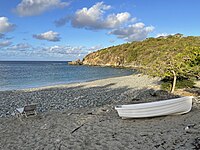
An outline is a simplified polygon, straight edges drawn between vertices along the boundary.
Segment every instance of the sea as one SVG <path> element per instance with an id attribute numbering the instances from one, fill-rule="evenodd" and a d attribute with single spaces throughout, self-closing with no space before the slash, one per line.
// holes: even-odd
<path id="1" fill-rule="evenodd" d="M 81 65 L 81 66 L 70 65 L 69 66 L 67 61 L 0 61 L 0 91 L 25 89 L 56 85 L 63 84 L 82 82 L 90 81 L 99 79 L 103 79 L 112 77 L 116 77 L 130 75 L 134 73 L 135 71 L 134 70 L 117 68 L 106 67 L 92 66 L 85 66 Z"/>

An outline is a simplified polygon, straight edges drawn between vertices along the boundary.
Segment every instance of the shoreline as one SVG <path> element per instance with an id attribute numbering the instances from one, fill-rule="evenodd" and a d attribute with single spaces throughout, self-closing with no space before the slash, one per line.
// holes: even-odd
<path id="1" fill-rule="evenodd" d="M 34 88 L 21 89 L 17 90 L 7 90 L 10 91 L 35 91 L 48 89 L 57 88 L 76 87 L 74 86 L 94 86 L 96 83 L 96 86 L 108 84 L 106 83 L 110 83 L 114 81 L 114 82 L 118 82 L 117 79 L 121 80 L 125 79 L 126 80 L 132 78 L 134 76 L 145 76 L 145 78 L 150 78 L 154 80 L 159 82 L 159 78 L 152 78 L 146 75 L 138 74 L 133 74 L 131 75 L 121 76 L 105 78 L 103 79 L 95 79 L 86 81 L 76 82 L 60 84 L 45 86 L 38 87 Z M 131 85 L 126 83 L 126 86 L 130 86 L 131 88 Z M 119 84 L 121 83 L 117 83 Z"/>
<path id="2" fill-rule="evenodd" d="M 158 88 L 159 84 L 158 85 L 159 79 L 157 78 L 151 78 L 146 75 L 136 74 L 134 75 L 115 77 L 85 82 L 77 83 L 66 84 L 36 88 L 26 89 L 22 90 L 0 91 L 0 99 L 2 104 L 2 108 L 0 111 L 0 117 L 10 116 L 16 108 L 22 107 L 28 103 L 37 103 L 39 108 L 38 107 L 39 112 L 46 112 L 50 110 L 62 110 L 66 108 L 73 109 L 73 108 L 92 107 L 101 106 L 119 101 L 123 101 L 123 98 L 119 96 L 128 95 L 128 92 L 136 92 L 143 89 L 151 88 L 153 89 Z"/>
<path id="3" fill-rule="evenodd" d="M 143 101 L 142 99 L 146 98 L 145 102 L 152 101 L 148 92 L 149 89 L 153 91 L 160 90 L 160 78 L 157 77 L 153 78 L 147 75 L 139 74 L 133 74 L 133 75 L 114 77 L 90 81 L 74 83 L 55 85 L 51 86 L 47 86 L 36 88 L 32 88 L 17 90 L 0 91 L 0 101 L 2 105 L 2 109 L 0 109 L 0 117 L 7 117 L 11 116 L 16 108 L 20 108 L 27 104 L 32 103 L 38 103 L 38 112 L 47 112 L 53 110 L 75 109 L 78 108 L 98 107 L 103 106 L 109 104 L 120 104 L 127 103 L 131 103 L 134 98 L 141 93 L 144 93 L 144 98 L 139 98 L 141 103 Z M 178 95 L 189 96 L 193 93 L 178 90 L 174 93 Z M 164 98 L 160 97 L 160 100 L 177 97 L 172 95 L 170 93 L 164 92 Z M 154 100 L 159 100 L 158 98 Z"/>
<path id="4" fill-rule="evenodd" d="M 138 74 L 136 75 L 127 76 L 105 79 L 97 80 L 89 82 L 70 84 L 26 91 L 18 91 L 0 92 L 1 103 L 2 105 L 0 112 L 3 118 L 0 117 L 0 149 L 26 150 L 27 149 L 58 149 L 62 150 L 69 149 L 162 149 L 179 149 L 183 150 L 197 148 L 200 144 L 200 97 L 193 100 L 192 111 L 184 115 L 174 116 L 165 116 L 152 118 L 130 119 L 123 120 L 118 115 L 114 107 L 119 104 L 123 104 L 147 102 L 177 97 L 177 95 L 172 95 L 159 89 L 159 78 L 151 78 L 145 75 Z M 27 103 L 37 103 L 37 109 L 38 115 L 20 119 L 10 115 L 14 108 L 23 106 Z"/>
<path id="5" fill-rule="evenodd" d="M 67 62 L 57 62 L 52 61 L 44 62 L 39 61 L 39 62 L 36 61 L 20 62 L 17 61 L 16 66 L 11 63 L 6 61 L 6 62 L 2 64 L 4 65 L 11 68 L 11 69 L 7 71 L 2 68 L 0 69 L 3 73 L 1 77 L 2 82 L 0 87 L 0 91 L 14 91 L 33 88 L 37 88 L 46 86 L 50 86 L 75 83 L 81 82 L 85 82 L 94 80 L 107 78 L 112 77 L 118 77 L 123 76 L 130 75 L 135 73 L 135 70 L 131 69 L 118 69 L 109 67 L 81 66 L 76 66 L 68 65 Z M 23 70 L 24 71 L 19 71 L 19 70 L 22 66 Z"/>
<path id="6" fill-rule="evenodd" d="M 137 71 L 132 71 L 132 74 L 126 75 L 117 76 L 107 77 L 100 79 L 95 79 L 81 80 L 73 81 L 69 82 L 57 83 L 50 85 L 43 85 L 32 87 L 22 88 L 16 89 L 12 89 L 0 90 L 0 92 L 4 92 L 15 91 L 23 91 L 35 89 L 37 90 L 38 88 L 38 90 L 43 89 L 45 89 L 57 87 L 61 87 L 67 85 L 80 84 L 78 83 L 82 84 L 80 83 L 90 82 L 98 80 L 102 80 L 107 79 L 115 78 L 127 76 L 130 76 L 138 74 L 138 73 L 135 72 Z M 122 68 L 125 69 L 127 68 Z"/>

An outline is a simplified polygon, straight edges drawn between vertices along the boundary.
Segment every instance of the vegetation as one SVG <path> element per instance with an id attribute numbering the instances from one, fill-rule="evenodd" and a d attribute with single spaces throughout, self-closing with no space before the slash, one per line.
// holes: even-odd
<path id="1" fill-rule="evenodd" d="M 194 85 L 195 84 L 193 80 L 191 79 L 177 79 L 176 88 L 176 89 L 187 88 L 192 88 Z M 172 89 L 172 81 L 168 79 L 163 79 L 161 85 L 161 89 L 169 91 Z"/>
<path id="2" fill-rule="evenodd" d="M 128 66 L 139 67 L 141 71 L 147 74 L 154 76 L 158 76 L 163 78 L 167 78 L 169 81 L 173 81 L 172 88 L 172 92 L 174 91 L 176 83 L 176 79 L 190 79 L 191 77 L 200 79 L 200 37 L 194 37 L 192 36 L 184 37 L 180 34 L 175 34 L 177 35 L 172 36 L 153 38 L 149 38 L 141 42 L 133 42 L 107 48 L 88 55 L 84 59 L 88 62 L 92 61 L 91 58 L 95 60 L 98 65 L 98 61 L 102 63 L 109 64 L 114 64 L 124 66 Z M 118 58 L 120 59 L 113 59 Z M 115 62 L 120 61 L 121 62 Z"/>

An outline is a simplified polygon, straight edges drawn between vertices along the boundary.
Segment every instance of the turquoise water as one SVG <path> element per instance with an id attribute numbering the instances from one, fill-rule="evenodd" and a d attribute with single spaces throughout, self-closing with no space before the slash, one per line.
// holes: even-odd
<path id="1" fill-rule="evenodd" d="M 0 91 L 9 90 L 14 90 L 30 88 L 46 86 L 62 84 L 79 82 L 83 82 L 92 80 L 108 78 L 108 77 L 112 77 L 123 76 L 133 74 L 134 70 L 105 67 L 87 66 L 76 66 L 68 65 L 67 62 L 55 62 L 49 61 L 51 62 L 33 61 L 0 61 Z"/>

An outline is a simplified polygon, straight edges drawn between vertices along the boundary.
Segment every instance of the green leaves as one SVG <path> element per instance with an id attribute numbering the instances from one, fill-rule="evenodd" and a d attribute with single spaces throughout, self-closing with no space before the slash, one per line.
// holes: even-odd
<path id="1" fill-rule="evenodd" d="M 167 77 L 173 77 L 172 71 L 173 69 L 176 73 L 178 77 L 182 77 L 199 76 L 200 68 L 200 43 L 199 46 L 192 46 L 193 42 L 190 47 L 187 43 L 186 48 L 184 43 L 183 45 L 182 42 L 187 41 L 186 37 L 184 40 L 173 42 L 172 45 L 170 43 L 169 46 L 171 49 L 171 51 L 168 47 L 167 49 L 162 49 L 163 48 L 167 48 L 162 45 L 161 44 L 161 49 L 157 49 L 159 51 L 155 51 L 153 55 L 155 56 L 159 53 L 160 55 L 156 58 L 152 56 L 146 56 L 143 61 L 143 65 L 149 66 L 147 71 L 150 75 L 154 75 L 159 76 L 164 78 Z M 177 43 L 175 44 L 173 46 L 173 43 Z"/>

